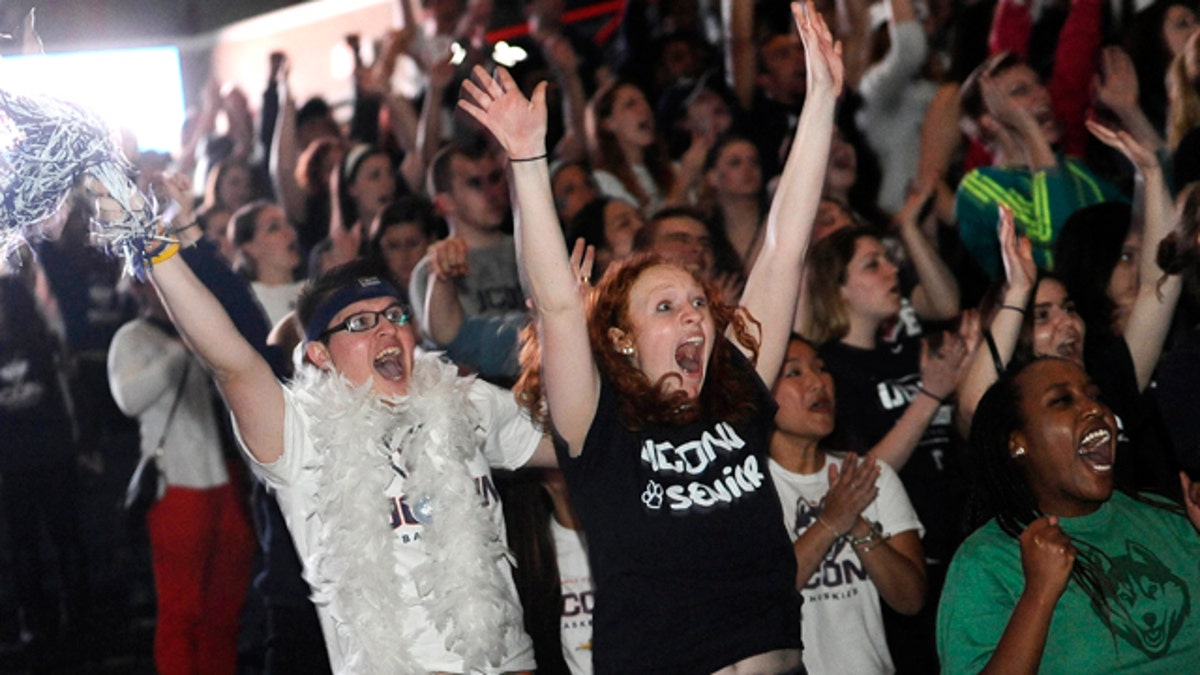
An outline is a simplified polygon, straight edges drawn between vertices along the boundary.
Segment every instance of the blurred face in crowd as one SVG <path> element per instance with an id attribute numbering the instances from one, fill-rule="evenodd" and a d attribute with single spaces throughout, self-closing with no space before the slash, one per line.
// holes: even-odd
<path id="1" fill-rule="evenodd" d="M 1037 120 L 1044 135 L 1049 143 L 1055 143 L 1060 137 L 1061 131 L 1054 115 L 1048 90 L 1044 87 L 1039 76 L 1032 68 L 1024 64 L 1018 64 L 992 75 L 993 81 L 1001 91 L 1008 95 L 1014 105 L 1025 109 Z"/>
<path id="2" fill-rule="evenodd" d="M 656 130 L 653 112 L 644 94 L 635 86 L 626 84 L 618 87 L 614 94 L 612 109 L 609 115 L 601 121 L 602 126 L 617 139 L 618 143 L 623 147 L 629 146 L 643 148 L 650 146 L 656 141 Z"/>
<path id="3" fill-rule="evenodd" d="M 376 214 L 394 199 L 396 185 L 391 160 L 384 153 L 376 153 L 362 160 L 351 182 L 346 188 L 349 195 L 353 198 L 358 209 L 360 221 L 366 224 L 371 222 Z"/>
<path id="4" fill-rule="evenodd" d="M 251 176 L 248 168 L 239 164 L 231 164 L 224 169 L 217 183 L 217 193 L 220 203 L 229 208 L 231 212 L 236 210 L 250 201 L 252 190 Z"/>
<path id="5" fill-rule="evenodd" d="M 599 193 L 591 176 L 585 168 L 579 165 L 568 165 L 556 172 L 552 179 L 552 191 L 560 219 L 565 222 L 570 220 L 585 206 L 598 197 Z"/>
<path id="6" fill-rule="evenodd" d="M 855 225 L 852 214 L 838 201 L 826 198 L 821 200 L 813 226 L 812 241 L 814 243 L 841 229 Z"/>
<path id="7" fill-rule="evenodd" d="M 450 190 L 441 204 L 445 215 L 455 224 L 479 230 L 494 231 L 502 224 L 509 208 L 508 188 L 504 171 L 496 160 L 488 154 L 477 160 L 456 154 L 451 160 L 452 181 Z"/>
<path id="8" fill-rule="evenodd" d="M 633 252 L 635 235 L 645 224 L 643 217 L 637 209 L 622 199 L 611 199 L 604 206 L 604 237 L 609 249 L 606 253 L 612 257 L 606 261 L 604 267 L 609 262 L 627 257 Z"/>
<path id="9" fill-rule="evenodd" d="M 1140 289 L 1139 267 L 1142 253 L 1142 238 L 1140 232 L 1131 231 L 1123 244 L 1119 259 L 1110 277 L 1106 292 L 1108 297 L 1115 305 L 1114 316 L 1112 317 L 1114 333 L 1119 335 L 1123 334 L 1129 314 Z"/>
<path id="10" fill-rule="evenodd" d="M 687 130 L 694 134 L 706 135 L 712 138 L 718 138 L 727 132 L 733 124 L 732 113 L 727 103 L 716 93 L 706 88 L 701 91 L 694 99 L 687 104 L 684 125 Z"/>
<path id="11" fill-rule="evenodd" d="M 794 32 L 771 37 L 760 49 L 760 72 L 757 79 L 759 85 L 772 98 L 786 104 L 797 104 L 806 91 L 806 61 L 799 35 Z"/>
<path id="12" fill-rule="evenodd" d="M 260 274 L 267 269 L 289 272 L 297 267 L 300 261 L 297 233 L 287 220 L 284 210 L 277 206 L 267 206 L 258 213 L 255 219 L 255 234 L 253 239 L 241 245 L 242 251 L 253 260 Z"/>
<path id="13" fill-rule="evenodd" d="M 774 398 L 779 407 L 775 419 L 778 430 L 792 436 L 818 441 L 832 433 L 835 421 L 834 384 L 833 378 L 814 349 L 806 343 L 798 340 L 790 340 L 780 374 L 775 383 L 773 392 Z"/>
<path id="14" fill-rule="evenodd" d="M 901 304 L 901 294 L 897 267 L 891 262 L 882 243 L 871 235 L 857 238 L 853 255 L 846 267 L 846 280 L 840 290 L 841 296 L 851 314 L 861 316 L 873 321 L 881 321 L 895 316 L 899 311 Z"/>
<path id="15" fill-rule="evenodd" d="M 1035 294 L 1032 316 L 1032 339 L 1033 351 L 1036 356 L 1054 356 L 1072 361 L 1083 366 L 1083 342 L 1086 332 L 1085 324 L 1076 310 L 1075 303 L 1069 296 L 1063 284 L 1056 279 L 1046 278 L 1038 284 Z"/>
<path id="16" fill-rule="evenodd" d="M 380 250 L 391 277 L 402 289 L 407 288 L 414 268 L 424 256 L 429 244 L 429 239 L 418 223 L 410 222 L 391 224 L 381 236 L 379 242 Z"/>
<path id="17" fill-rule="evenodd" d="M 1163 43 L 1172 58 L 1184 52 L 1188 41 L 1200 26 L 1195 11 L 1183 5 L 1177 4 L 1169 7 L 1164 14 L 1162 28 L 1162 35 Z"/>
<path id="18" fill-rule="evenodd" d="M 702 276 L 708 275 L 715 262 L 711 236 L 703 223 L 687 216 L 673 216 L 655 221 L 650 250 L 666 259 Z"/>
<path id="19" fill-rule="evenodd" d="M 739 140 L 731 142 L 724 146 L 707 176 L 710 186 L 719 194 L 726 194 L 732 196 L 758 196 L 762 188 L 762 172 L 757 149 L 750 141 Z"/>
<path id="20" fill-rule="evenodd" d="M 673 39 L 664 46 L 658 65 L 665 84 L 672 84 L 698 75 L 702 65 L 702 57 L 691 42 L 685 39 Z"/>

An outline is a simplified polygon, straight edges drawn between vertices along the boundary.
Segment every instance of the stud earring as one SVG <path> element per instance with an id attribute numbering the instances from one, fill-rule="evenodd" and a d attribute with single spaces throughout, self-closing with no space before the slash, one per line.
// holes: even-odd
<path id="1" fill-rule="evenodd" d="M 1013 452 L 1013 458 L 1022 457 L 1026 455 L 1026 450 L 1022 447 L 1018 446 Z"/>
<path id="2" fill-rule="evenodd" d="M 627 345 L 620 347 L 618 350 L 619 353 L 626 356 L 632 356 L 635 352 L 633 345 Z"/>

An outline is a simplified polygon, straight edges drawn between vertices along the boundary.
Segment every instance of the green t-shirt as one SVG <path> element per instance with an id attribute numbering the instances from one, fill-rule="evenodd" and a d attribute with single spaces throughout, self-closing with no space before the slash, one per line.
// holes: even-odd
<path id="1" fill-rule="evenodd" d="M 1093 515 L 1060 519 L 1063 530 L 1072 537 L 1080 557 L 1092 558 L 1116 586 L 1116 599 L 1111 610 L 1111 631 L 1091 604 L 1087 596 L 1075 581 L 1070 582 L 1056 605 L 1039 672 L 1044 674 L 1117 673 L 1200 673 L 1200 536 L 1187 519 L 1138 502 L 1118 492 Z M 1024 586 L 1018 541 L 1002 532 L 993 519 L 973 534 L 961 545 L 950 566 L 938 613 L 937 643 L 944 674 L 977 673 L 984 667 L 997 645 Z"/>

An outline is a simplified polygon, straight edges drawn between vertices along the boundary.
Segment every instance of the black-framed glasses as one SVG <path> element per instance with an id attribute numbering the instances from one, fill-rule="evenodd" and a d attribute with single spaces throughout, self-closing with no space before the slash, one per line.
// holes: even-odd
<path id="1" fill-rule="evenodd" d="M 372 329 L 378 325 L 380 317 L 396 326 L 403 326 L 408 324 L 411 319 L 412 312 L 410 306 L 398 303 L 390 305 L 381 311 L 364 311 L 353 314 L 340 323 L 327 329 L 321 333 L 320 339 L 324 340 L 333 334 L 342 331 L 353 333 L 363 332 Z"/>

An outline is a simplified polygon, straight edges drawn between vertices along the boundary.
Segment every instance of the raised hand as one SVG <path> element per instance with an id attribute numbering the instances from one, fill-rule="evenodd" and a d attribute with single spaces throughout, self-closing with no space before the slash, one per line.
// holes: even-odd
<path id="1" fill-rule="evenodd" d="M 816 9 L 812 0 L 804 2 L 793 2 L 791 6 L 793 16 L 804 47 L 807 63 L 807 85 L 809 93 L 816 91 L 823 86 L 829 88 L 835 96 L 841 93 L 844 80 L 844 66 L 842 56 L 842 43 L 835 40 L 823 17 Z"/>
<path id="2" fill-rule="evenodd" d="M 579 65 L 579 58 L 569 40 L 560 33 L 553 33 L 545 32 L 535 34 L 534 37 L 542 51 L 544 57 L 554 71 L 560 73 L 569 74 L 577 70 Z"/>
<path id="3" fill-rule="evenodd" d="M 1038 126 L 1037 120 L 1028 108 L 1018 105 L 1013 101 L 1011 96 L 989 75 L 982 75 L 979 80 L 980 92 L 990 117 L 999 122 L 1001 126 L 1009 130 L 1032 129 Z"/>
<path id="4" fill-rule="evenodd" d="M 941 344 L 937 349 L 932 349 L 928 340 L 923 340 L 920 361 L 921 385 L 925 390 L 941 399 L 945 399 L 956 390 L 962 374 L 959 369 L 963 367 L 967 354 L 967 347 L 965 341 L 958 334 L 943 332 Z"/>
<path id="5" fill-rule="evenodd" d="M 1047 599 L 1058 600 L 1069 581 L 1076 554 L 1076 550 L 1069 537 L 1060 527 L 1057 517 L 1049 516 L 1034 520 L 1019 537 L 1022 566 L 1025 578 L 1025 592 Z"/>
<path id="6" fill-rule="evenodd" d="M 1133 62 L 1129 55 L 1120 47 L 1108 46 L 1103 49 L 1101 55 L 1101 70 L 1103 77 L 1098 74 L 1093 78 L 1094 95 L 1098 102 L 1119 115 L 1123 115 L 1138 108 L 1139 104 L 1138 99 L 1139 93 L 1137 76 Z"/>
<path id="7" fill-rule="evenodd" d="M 465 240 L 460 237 L 449 237 L 433 243 L 428 247 L 426 254 L 430 259 L 430 272 L 440 279 L 449 280 L 461 278 L 469 274 L 469 266 L 467 260 L 467 246 Z"/>
<path id="8" fill-rule="evenodd" d="M 572 271 L 575 273 L 575 277 L 578 281 L 580 294 L 585 297 L 591 291 L 592 276 L 595 254 L 595 246 L 586 244 L 585 240 L 581 237 L 576 239 L 569 259 Z"/>
<path id="9" fill-rule="evenodd" d="M 845 454 L 840 472 L 837 466 L 831 463 L 828 469 L 829 483 L 830 487 L 824 498 L 824 504 L 821 516 L 825 523 L 839 533 L 847 533 L 854 527 L 862 512 L 879 495 L 876 483 L 880 473 L 880 469 L 875 459 L 868 457 L 860 458 L 853 451 Z"/>
<path id="10" fill-rule="evenodd" d="M 1113 130 L 1093 120 L 1088 120 L 1085 125 L 1093 135 L 1107 145 L 1119 151 L 1142 173 L 1159 168 L 1157 157 L 1151 149 L 1141 143 L 1125 130 Z"/>
<path id="11" fill-rule="evenodd" d="M 999 205 L 999 214 L 998 233 L 1003 263 L 1009 290 L 1022 291 L 1026 294 L 1031 291 L 1036 280 L 1037 269 L 1032 256 L 1032 244 L 1027 238 L 1017 235 L 1012 211 L 1006 205 Z"/>
<path id="12" fill-rule="evenodd" d="M 546 96 L 546 82 L 539 83 L 533 93 L 532 99 L 527 99 L 506 69 L 497 66 L 494 76 L 489 76 L 482 67 L 476 66 L 472 72 L 472 77 L 463 83 L 463 95 L 458 105 L 491 132 L 512 159 L 520 160 L 545 154 L 545 141 L 547 121 Z"/>

